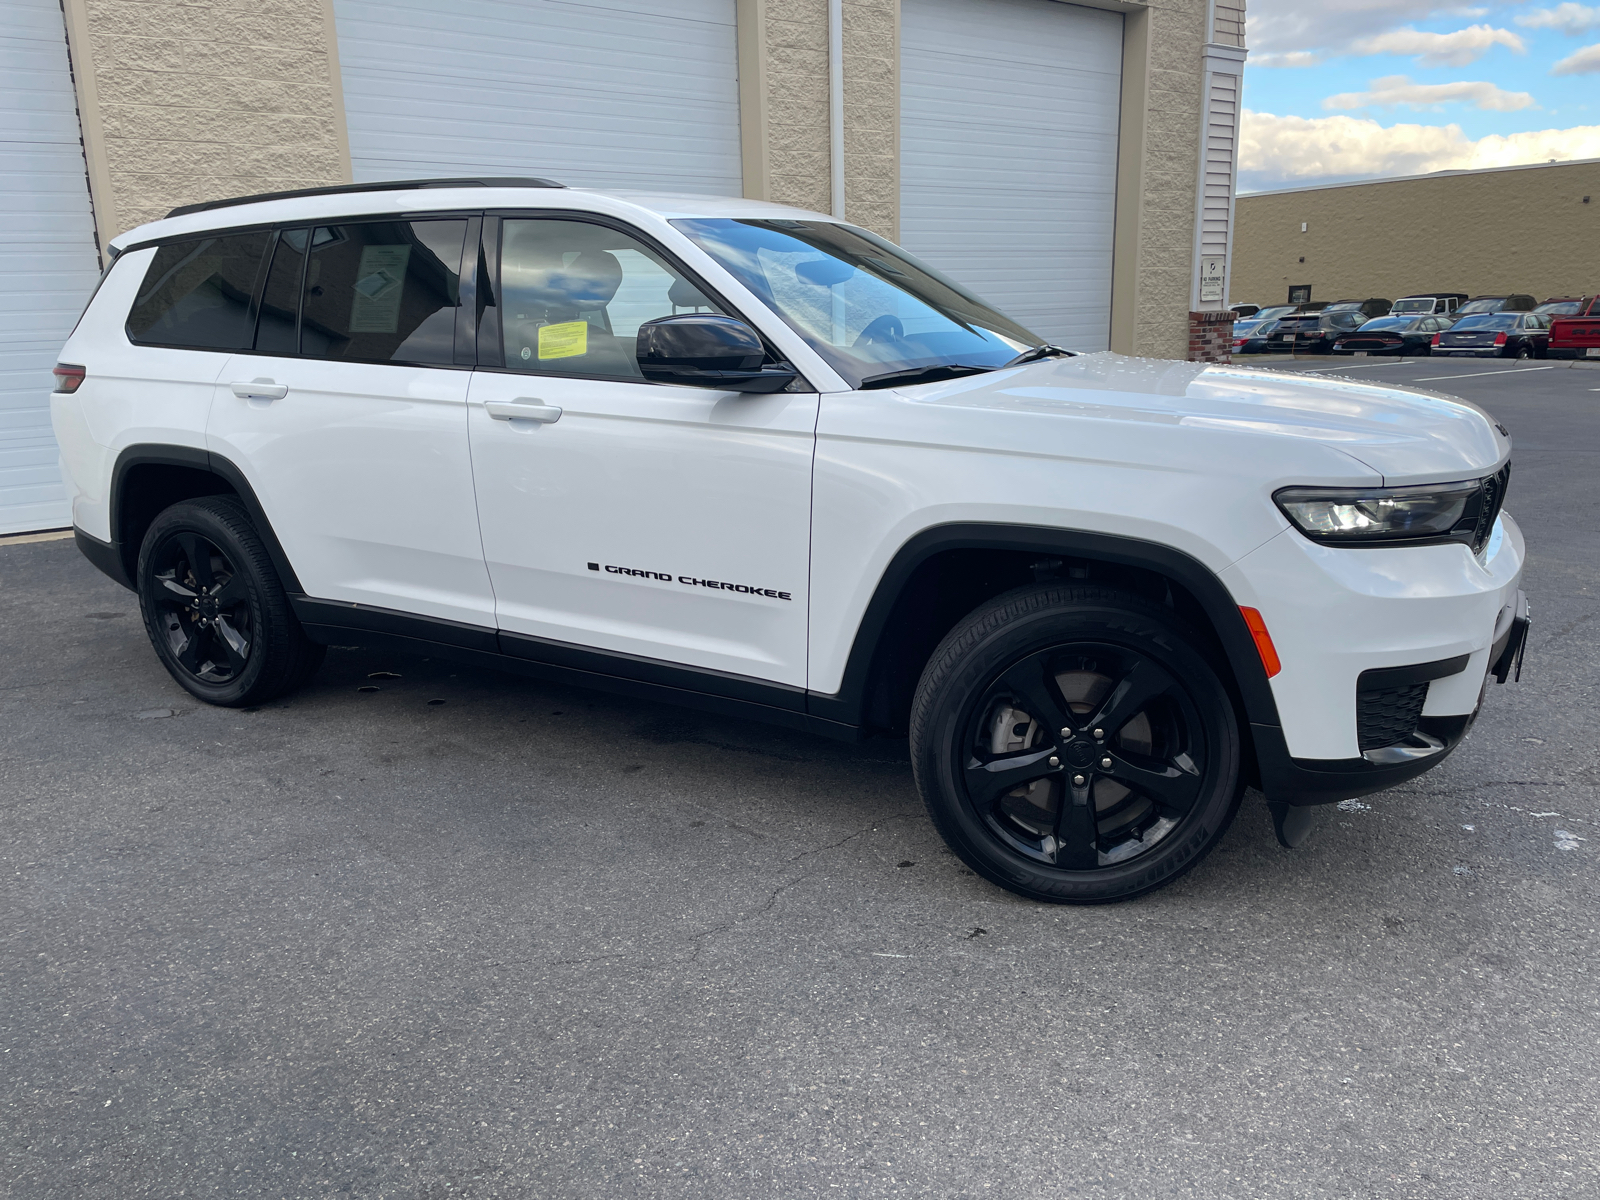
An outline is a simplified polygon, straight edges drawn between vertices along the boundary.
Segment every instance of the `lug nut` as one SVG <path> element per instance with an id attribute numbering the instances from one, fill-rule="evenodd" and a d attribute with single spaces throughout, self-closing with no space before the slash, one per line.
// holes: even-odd
<path id="1" fill-rule="evenodd" d="M 1075 775 L 1073 778 L 1073 785 L 1077 787 L 1081 787 L 1085 785 L 1086 781 L 1085 777 L 1082 775 Z"/>
<path id="2" fill-rule="evenodd" d="M 1093 730 L 1093 737 L 1097 740 L 1103 740 L 1104 736 L 1104 732 L 1103 729 L 1097 728 Z"/>
<path id="3" fill-rule="evenodd" d="M 1100 766 L 1102 769 L 1109 770 L 1113 765 L 1113 760 L 1109 756 L 1101 758 L 1100 762 Z"/>
<path id="4" fill-rule="evenodd" d="M 1053 756 L 1049 758 L 1048 762 L 1051 767 L 1060 767 L 1060 761 L 1058 757 Z"/>
<path id="5" fill-rule="evenodd" d="M 1063 727 L 1060 731 L 1060 736 L 1065 739 L 1070 739 L 1073 735 L 1073 730 L 1069 727 Z"/>

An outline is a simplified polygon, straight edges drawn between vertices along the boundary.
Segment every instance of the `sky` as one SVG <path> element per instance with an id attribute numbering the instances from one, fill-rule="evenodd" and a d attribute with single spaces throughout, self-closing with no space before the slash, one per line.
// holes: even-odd
<path id="1" fill-rule="evenodd" d="M 1239 186 L 1241 192 L 1341 181 L 1600 156 L 1600 4 L 1519 0 L 1445 4 L 1426 0 L 1249 0 Z"/>

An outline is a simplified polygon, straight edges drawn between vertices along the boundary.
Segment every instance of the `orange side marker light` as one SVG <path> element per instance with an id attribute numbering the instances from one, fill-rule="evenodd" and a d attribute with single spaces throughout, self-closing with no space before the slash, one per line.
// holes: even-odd
<path id="1" fill-rule="evenodd" d="M 1260 611 L 1252 607 L 1240 606 L 1240 611 L 1253 638 L 1264 668 L 1269 678 L 1276 676 L 1282 670 L 1282 664 Z"/>

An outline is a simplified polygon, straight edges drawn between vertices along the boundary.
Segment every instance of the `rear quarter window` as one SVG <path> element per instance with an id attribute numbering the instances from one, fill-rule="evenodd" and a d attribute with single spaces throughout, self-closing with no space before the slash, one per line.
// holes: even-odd
<path id="1" fill-rule="evenodd" d="M 269 239 L 266 230 L 177 241 L 159 247 L 148 268 L 125 325 L 129 337 L 135 344 L 230 351 L 249 347 L 252 335 L 250 306 L 257 273 Z"/>

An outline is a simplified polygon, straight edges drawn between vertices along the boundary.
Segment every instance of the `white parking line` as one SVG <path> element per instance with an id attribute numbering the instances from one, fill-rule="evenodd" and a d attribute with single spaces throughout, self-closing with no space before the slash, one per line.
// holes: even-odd
<path id="1" fill-rule="evenodd" d="M 1320 367 L 1310 368 L 1314 372 L 1318 372 L 1364 368 L 1374 366 L 1384 366 L 1415 365 L 1415 360 L 1401 360 L 1392 361 L 1379 361 L 1346 365 L 1335 367 Z"/>
<path id="2" fill-rule="evenodd" d="M 1553 365 L 1539 367 L 1520 367 L 1502 368 L 1494 371 L 1457 374 L 1429 377 L 1422 377 L 1409 382 L 1422 382 L 1486 376 L 1516 373 L 1525 373 L 1544 370 L 1555 369 Z"/>

